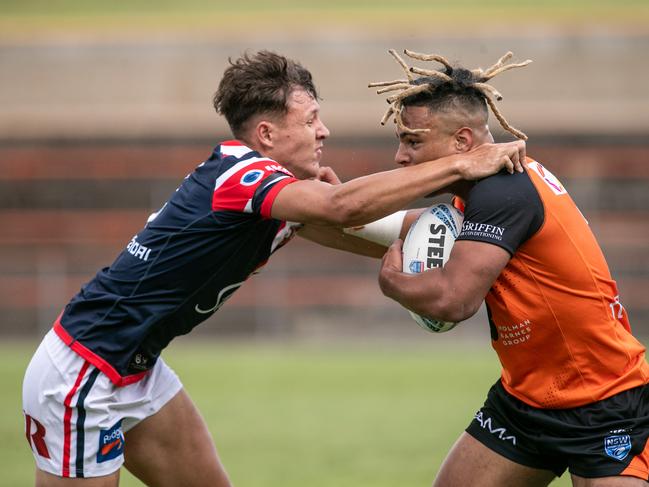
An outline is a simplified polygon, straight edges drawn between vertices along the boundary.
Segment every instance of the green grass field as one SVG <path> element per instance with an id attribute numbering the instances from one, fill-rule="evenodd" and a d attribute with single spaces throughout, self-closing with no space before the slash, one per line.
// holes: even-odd
<path id="1" fill-rule="evenodd" d="M 585 25 L 604 25 L 645 30 L 649 19 L 649 3 L 645 0 L 496 0 L 487 2 L 476 0 L 372 0 L 333 0 L 317 2 L 282 0 L 271 2 L 256 0 L 237 2 L 198 0 L 138 0 L 110 2 L 94 0 L 0 0 L 0 37 L 40 38 L 49 34 L 84 34 L 105 36 L 130 34 L 145 37 L 150 33 L 164 34 L 175 33 L 236 36 L 248 36 L 251 29 L 262 29 L 265 35 L 309 35 L 314 32 L 344 29 L 360 32 L 370 32 L 391 35 L 417 32 L 425 35 L 442 33 L 454 35 L 492 28 L 498 34 L 524 34 L 529 26 L 545 24 L 564 28 L 571 32 Z"/>
<path id="2" fill-rule="evenodd" d="M 171 345 L 164 358 L 178 373 L 208 422 L 224 462 L 236 486 L 251 487 L 296 487 L 429 486 L 446 452 L 480 405 L 488 388 L 498 375 L 497 359 L 487 345 L 438 346 L 428 336 L 423 344 L 390 348 L 386 345 L 370 347 L 330 345 L 310 346 L 255 344 L 228 346 L 216 343 L 193 344 L 187 341 Z M 24 437 L 21 412 L 21 384 L 23 371 L 36 343 L 5 343 L 0 346 L 0 386 L 4 392 L 0 408 L 0 457 L 3 467 L 0 486 L 22 487 L 32 484 L 32 459 Z M 121 486 L 137 486 L 142 484 L 125 473 Z M 570 485 L 565 475 L 552 485 L 563 486 Z"/>

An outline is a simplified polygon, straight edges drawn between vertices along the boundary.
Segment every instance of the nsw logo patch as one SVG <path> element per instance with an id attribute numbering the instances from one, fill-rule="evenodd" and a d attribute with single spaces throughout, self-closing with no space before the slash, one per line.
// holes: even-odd
<path id="1" fill-rule="evenodd" d="M 100 431 L 99 440 L 99 447 L 97 455 L 97 463 L 101 463 L 118 457 L 124 453 L 124 437 L 121 426 L 122 420 L 121 420 L 109 429 Z"/>
<path id="2" fill-rule="evenodd" d="M 631 449 L 631 440 L 629 435 L 626 434 L 622 435 L 613 435 L 609 436 L 604 439 L 604 450 L 607 455 L 620 461 L 624 460 L 628 455 Z"/>

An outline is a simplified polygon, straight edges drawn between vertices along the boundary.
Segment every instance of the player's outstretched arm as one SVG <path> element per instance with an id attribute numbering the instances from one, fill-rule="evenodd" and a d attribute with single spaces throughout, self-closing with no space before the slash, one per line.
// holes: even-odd
<path id="1" fill-rule="evenodd" d="M 414 209 L 393 214 L 370 224 L 357 227 L 351 227 L 343 229 L 338 227 L 319 225 L 305 225 L 299 230 L 298 235 L 321 245 L 369 257 L 382 258 L 390 244 L 398 238 L 404 238 L 410 227 L 425 209 Z"/>
<path id="2" fill-rule="evenodd" d="M 298 235 L 306 239 L 323 246 L 356 254 L 380 259 L 385 254 L 387 247 L 374 242 L 345 233 L 341 228 L 329 226 L 317 225 L 306 225 L 298 231 Z"/>
<path id="3" fill-rule="evenodd" d="M 407 274 L 402 272 L 402 241 L 397 239 L 384 256 L 379 277 L 379 284 L 384 294 L 417 314 L 455 323 L 465 320 L 477 312 L 489 289 L 510 259 L 510 254 L 501 247 L 488 243 L 464 240 L 455 242 L 449 259 L 444 267 L 432 269 L 419 274 Z"/>
<path id="4" fill-rule="evenodd" d="M 519 141 L 503 144 L 486 144 L 466 153 L 452 155 L 417 165 L 373 174 L 355 179 L 342 184 L 331 184 L 316 180 L 302 180 L 286 186 L 278 194 L 272 206 L 271 214 L 273 218 L 287 221 L 344 227 L 363 225 L 396 211 L 413 201 L 462 179 L 479 179 L 505 168 L 511 172 L 524 160 L 525 150 L 524 143 Z"/>

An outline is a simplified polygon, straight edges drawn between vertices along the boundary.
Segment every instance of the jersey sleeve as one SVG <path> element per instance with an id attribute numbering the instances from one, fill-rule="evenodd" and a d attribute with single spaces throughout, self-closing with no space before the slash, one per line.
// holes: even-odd
<path id="1" fill-rule="evenodd" d="M 463 226 L 457 240 L 468 240 L 485 242 L 499 246 L 512 254 L 541 227 L 544 217 L 544 211 L 543 204 L 535 187 L 526 173 L 517 173 L 512 175 L 506 174 L 498 174 L 479 181 L 470 191 L 466 201 Z"/>
<path id="2" fill-rule="evenodd" d="M 274 161 L 263 159 L 257 159 L 250 161 L 243 161 L 236 164 L 217 178 L 212 198 L 212 211 L 233 211 L 259 215 L 267 219 L 271 218 L 271 210 L 273 201 L 281 189 L 297 180 L 292 174 Z"/>

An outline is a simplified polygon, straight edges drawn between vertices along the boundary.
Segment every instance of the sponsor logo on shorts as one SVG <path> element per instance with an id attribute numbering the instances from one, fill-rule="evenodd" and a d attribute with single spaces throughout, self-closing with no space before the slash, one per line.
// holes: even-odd
<path id="1" fill-rule="evenodd" d="M 517 442 L 516 436 L 512 435 L 507 432 L 506 428 L 502 427 L 497 428 L 493 426 L 492 422 L 492 418 L 485 416 L 482 411 L 478 411 L 473 418 L 480 424 L 480 426 L 484 429 L 501 440 L 511 442 L 515 446 Z"/>
<path id="2" fill-rule="evenodd" d="M 631 442 L 630 435 L 626 434 L 621 435 L 610 435 L 604 439 L 604 450 L 607 455 L 620 461 L 624 460 L 628 455 L 631 449 Z"/>
<path id="3" fill-rule="evenodd" d="M 100 431 L 99 440 L 99 446 L 97 454 L 97 463 L 101 463 L 118 457 L 124 453 L 124 437 L 121 426 L 122 420 L 119 420 L 115 425 L 108 429 Z"/>

